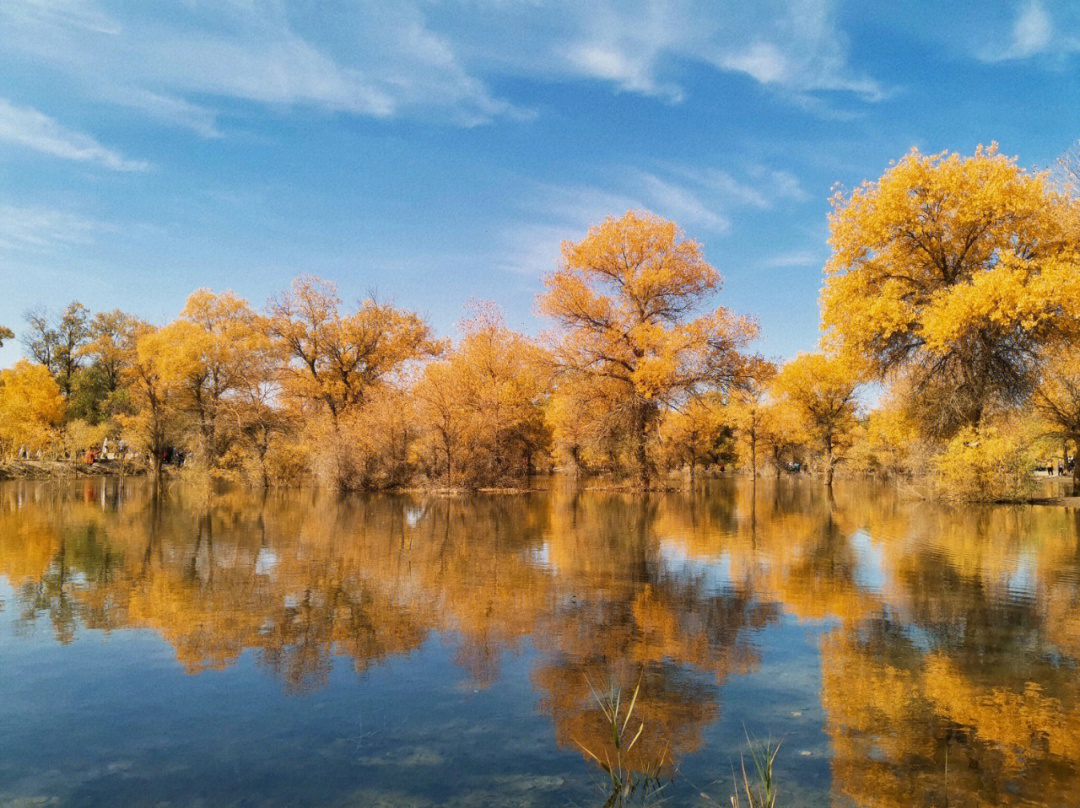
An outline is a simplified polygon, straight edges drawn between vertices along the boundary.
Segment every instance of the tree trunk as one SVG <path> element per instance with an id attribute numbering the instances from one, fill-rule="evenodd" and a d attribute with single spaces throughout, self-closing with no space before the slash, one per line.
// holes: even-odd
<path id="1" fill-rule="evenodd" d="M 648 465 L 647 444 L 646 404 L 640 403 L 637 408 L 634 427 L 635 431 L 635 460 L 638 466 L 639 485 L 643 488 L 648 488 L 650 481 L 650 471 Z"/>

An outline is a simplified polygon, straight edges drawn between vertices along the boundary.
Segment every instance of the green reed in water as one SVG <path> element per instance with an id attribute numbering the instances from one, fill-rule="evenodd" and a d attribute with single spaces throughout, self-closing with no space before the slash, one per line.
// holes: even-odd
<path id="1" fill-rule="evenodd" d="M 755 773 L 755 781 L 752 786 L 745 764 L 745 755 L 740 755 L 741 783 L 746 799 L 746 808 L 775 808 L 777 801 L 777 789 L 773 771 L 774 763 L 782 742 L 774 743 L 770 741 L 758 744 L 747 735 L 749 751 Z M 743 808 L 739 790 L 738 778 L 733 775 L 734 783 L 734 792 L 731 797 L 732 808 Z"/>
<path id="2" fill-rule="evenodd" d="M 746 765 L 746 754 L 740 754 L 740 772 L 737 776 L 733 768 L 732 775 L 733 792 L 730 797 L 730 808 L 776 808 L 778 792 L 773 770 L 775 761 L 782 742 L 765 741 L 760 743 L 753 739 L 746 733 L 747 744 L 753 770 L 753 777 L 748 773 Z M 721 804 L 704 792 L 700 792 L 700 796 L 710 804 L 720 808 Z"/>
<path id="3" fill-rule="evenodd" d="M 603 757 L 575 739 L 578 746 L 602 768 L 610 779 L 610 792 L 602 808 L 631 805 L 637 799 L 643 804 L 653 804 L 664 786 L 660 780 L 660 773 L 667 758 L 666 748 L 655 760 L 647 762 L 642 769 L 631 765 L 630 756 L 645 730 L 644 721 L 638 720 L 636 730 L 631 723 L 641 687 L 640 677 L 628 704 L 623 713 L 621 689 L 611 684 L 601 696 L 586 675 L 586 681 L 592 694 L 604 717 L 612 746 L 602 750 Z"/>
<path id="4" fill-rule="evenodd" d="M 660 775 L 667 758 L 666 746 L 657 758 L 644 764 L 632 762 L 631 754 L 645 731 L 645 721 L 633 719 L 641 687 L 640 677 L 628 704 L 623 709 L 622 690 L 610 684 L 605 693 L 599 694 L 586 676 L 590 691 L 602 714 L 610 737 L 610 748 L 605 748 L 598 753 L 575 739 L 579 747 L 603 769 L 610 781 L 610 789 L 602 808 L 623 808 L 632 804 L 658 805 L 664 787 Z M 730 797 L 730 808 L 777 808 L 778 790 L 774 774 L 774 765 L 782 742 L 758 742 L 746 733 L 748 752 L 740 755 L 740 775 L 733 773 L 733 792 Z M 699 795 L 711 805 L 721 805 L 703 792 Z M 752 766 L 749 772 L 745 762 L 748 753 Z"/>

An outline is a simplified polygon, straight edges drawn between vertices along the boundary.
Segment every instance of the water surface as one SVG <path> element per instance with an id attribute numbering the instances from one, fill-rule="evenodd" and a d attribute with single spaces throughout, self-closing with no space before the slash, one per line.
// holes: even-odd
<path id="1" fill-rule="evenodd" d="M 221 493 L 175 488 L 159 501 L 138 484 L 99 479 L 71 484 L 0 484 L 0 806 L 46 805 L 217 806 L 601 806 L 609 795 L 595 760 L 616 755 L 595 693 L 639 691 L 630 726 L 643 725 L 640 740 L 623 761 L 627 770 L 658 773 L 665 805 L 729 805 L 732 769 L 750 737 L 784 739 L 776 764 L 784 806 L 1071 806 L 1080 802 L 1080 521 L 1075 511 L 1046 507 L 946 508 L 902 501 L 887 490 L 840 483 L 832 499 L 812 482 L 715 481 L 692 493 L 638 497 L 566 488 L 528 495 L 445 498 L 414 496 L 339 497 L 309 492 Z"/>

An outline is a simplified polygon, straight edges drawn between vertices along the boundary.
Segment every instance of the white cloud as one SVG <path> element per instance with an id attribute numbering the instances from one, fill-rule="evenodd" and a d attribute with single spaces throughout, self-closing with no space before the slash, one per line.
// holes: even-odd
<path id="1" fill-rule="evenodd" d="M 654 209 L 687 227 L 699 225 L 715 233 L 725 234 L 731 227 L 730 219 L 720 213 L 709 203 L 703 201 L 695 191 L 685 186 L 661 179 L 653 174 L 644 173 L 641 177 L 648 198 L 654 201 Z"/>
<path id="2" fill-rule="evenodd" d="M 0 203 L 0 250 L 34 253 L 46 253 L 59 246 L 68 245 L 83 246 L 93 244 L 98 234 L 116 230 L 114 226 L 65 211 L 38 206 L 19 206 Z"/>
<path id="3" fill-rule="evenodd" d="M 1080 6 L 1073 0 L 1023 0 L 1014 4 L 1012 13 L 992 15 L 990 21 L 982 26 L 975 42 L 970 45 L 971 53 L 984 62 L 1021 61 L 1041 56 L 1064 57 L 1080 51 Z"/>
<path id="4" fill-rule="evenodd" d="M 667 170 L 716 198 L 710 204 L 717 209 L 729 209 L 737 207 L 748 207 L 763 210 L 770 209 L 783 200 L 798 202 L 806 201 L 809 197 L 797 176 L 788 171 L 771 169 L 765 166 L 754 164 L 745 168 L 746 180 L 739 180 L 727 171 L 720 169 L 672 165 L 666 166 Z"/>
<path id="5" fill-rule="evenodd" d="M 824 263 L 818 254 L 810 250 L 798 250 L 770 256 L 762 262 L 762 266 L 768 268 L 782 268 L 805 267 L 820 265 Z"/>
<path id="6" fill-rule="evenodd" d="M 619 217 L 629 210 L 646 210 L 677 222 L 692 238 L 704 235 L 723 236 L 732 229 L 732 216 L 745 209 L 761 210 L 771 208 L 782 200 L 801 202 L 808 198 L 796 175 L 759 165 L 747 167 L 745 180 L 736 179 L 732 174 L 720 169 L 695 170 L 676 165 L 660 165 L 651 170 L 623 169 L 611 178 L 611 188 L 540 184 L 528 189 L 516 223 L 509 226 L 498 236 L 493 263 L 500 270 L 535 276 L 544 274 L 557 267 L 561 241 L 582 239 L 590 227 L 609 217 Z M 813 264 L 816 259 L 800 252 L 798 260 Z"/>
<path id="7" fill-rule="evenodd" d="M 117 152 L 100 144 L 90 135 L 65 128 L 51 117 L 33 108 L 17 106 L 0 97 L 0 142 L 11 143 L 64 159 L 95 164 L 115 171 L 143 171 L 149 169 L 150 165 L 147 161 L 127 159 Z"/>
<path id="8" fill-rule="evenodd" d="M 746 73 L 762 84 L 782 83 L 790 77 L 791 68 L 786 58 L 775 45 L 765 42 L 756 42 L 747 49 L 725 54 L 720 59 L 720 64 L 728 69 Z"/>
<path id="9" fill-rule="evenodd" d="M 1012 45 L 1010 51 L 1014 58 L 1025 58 L 1042 51 L 1049 45 L 1053 35 L 1053 26 L 1049 16 L 1039 0 L 1030 0 L 1017 17 L 1012 29 Z"/>
<path id="10" fill-rule="evenodd" d="M 831 0 L 761 0 L 753 5 L 736 0 L 555 0 L 543 3 L 496 0 L 329 0 L 317 4 L 272 0 L 216 3 L 182 0 L 151 4 L 98 0 L 5 0 L 0 5 L 0 26 L 6 29 L 4 49 L 36 65 L 48 65 L 85 84 L 88 95 L 139 108 L 151 116 L 214 138 L 222 132 L 213 98 L 282 106 L 311 106 L 329 111 L 381 118 L 412 115 L 475 125 L 501 117 L 528 118 L 532 113 L 497 95 L 490 86 L 503 77 L 520 76 L 547 82 L 588 79 L 609 83 L 622 90 L 679 102 L 687 94 L 681 80 L 689 63 L 742 73 L 812 109 L 805 97 L 821 91 L 842 91 L 871 102 L 883 95 L 879 85 L 848 66 L 845 38 L 837 26 Z"/>
<path id="11" fill-rule="evenodd" d="M 781 170 L 775 170 L 766 172 L 772 184 L 773 191 L 777 197 L 797 201 L 807 201 L 811 196 L 804 190 L 798 177 L 789 171 Z"/>
<path id="12" fill-rule="evenodd" d="M 218 114 L 215 110 L 198 105 L 179 98 L 132 87 L 113 88 L 105 94 L 110 100 L 119 105 L 141 110 L 149 116 L 193 131 L 206 138 L 211 139 L 224 137 L 217 123 Z"/>

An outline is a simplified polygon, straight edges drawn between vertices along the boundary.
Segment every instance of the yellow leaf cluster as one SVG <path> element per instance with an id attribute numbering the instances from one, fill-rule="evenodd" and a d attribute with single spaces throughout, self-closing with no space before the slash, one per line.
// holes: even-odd
<path id="1" fill-rule="evenodd" d="M 841 352 L 868 377 L 903 371 L 914 373 L 920 384 L 947 385 L 964 400 L 954 427 L 976 424 L 989 404 L 1022 399 L 1033 385 L 1038 355 L 1048 345 L 1080 334 L 1080 235 L 1077 202 L 1050 188 L 1045 175 L 1026 172 L 991 146 L 968 158 L 947 153 L 925 156 L 914 149 L 876 182 L 864 184 L 847 196 L 834 196 L 829 238 L 833 250 L 822 295 L 822 322 L 827 346 Z"/>
<path id="2" fill-rule="evenodd" d="M 0 451 L 9 457 L 21 448 L 35 452 L 47 449 L 56 440 L 58 428 L 64 416 L 65 404 L 58 385 L 45 366 L 19 360 L 13 368 L 0 371 Z"/>

